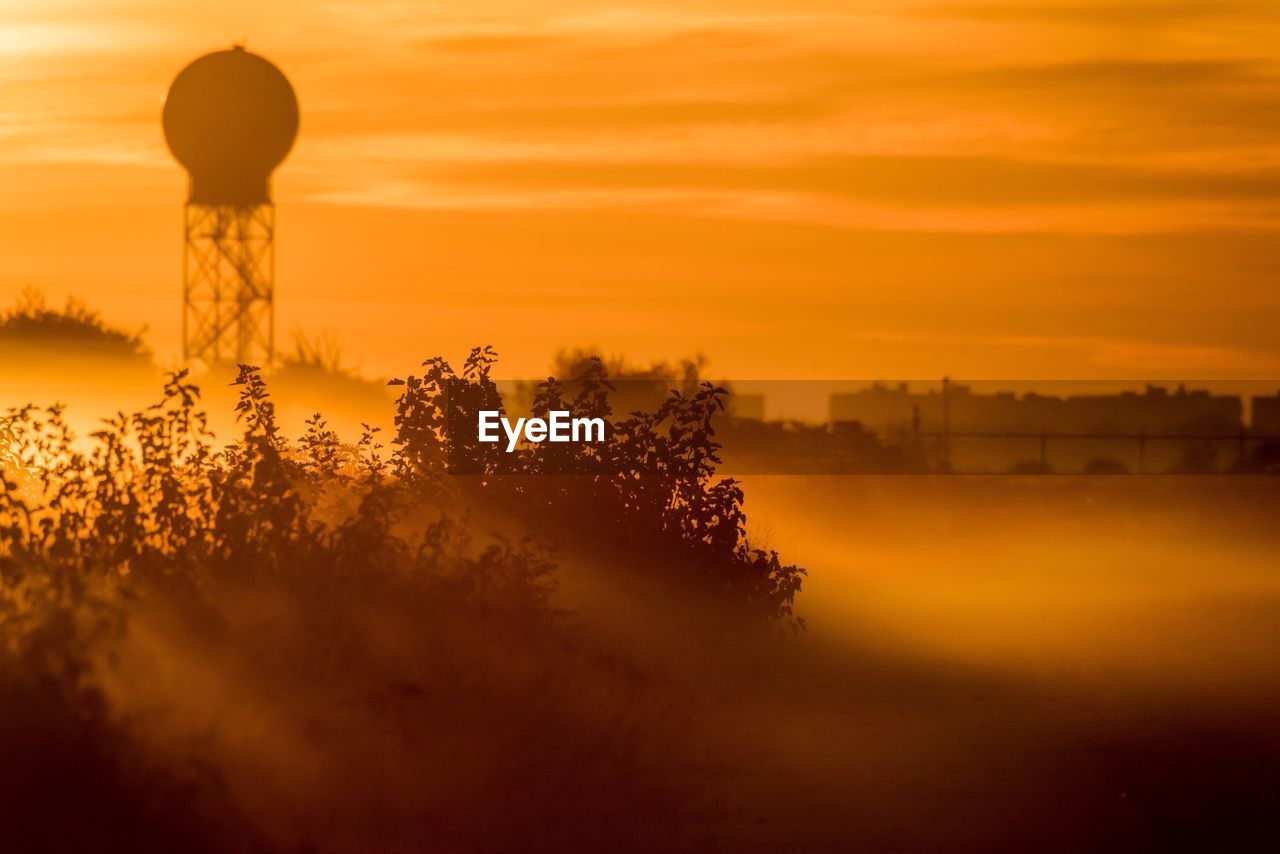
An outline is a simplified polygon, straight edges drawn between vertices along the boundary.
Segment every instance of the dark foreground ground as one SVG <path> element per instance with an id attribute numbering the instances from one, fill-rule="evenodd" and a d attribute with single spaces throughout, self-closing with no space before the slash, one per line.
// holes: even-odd
<path id="1" fill-rule="evenodd" d="M 124 634 L 97 647 L 74 695 L 50 672 L 66 662 L 29 663 L 0 698 L 1 809 L 9 831 L 5 850 L 435 851 L 562 850 L 819 851 L 1276 850 L 1280 755 L 1280 576 L 1276 576 L 1280 483 L 1262 479 L 889 478 L 763 478 L 747 481 L 754 532 L 811 570 L 801 601 L 810 629 L 795 638 L 752 631 L 700 601 L 678 601 L 634 567 L 601 566 L 599 552 L 563 554 L 557 605 L 573 613 L 554 631 L 495 614 L 484 633 L 413 597 L 397 582 L 375 585 L 299 572 L 197 591 L 154 590 L 132 605 Z M 46 650 L 62 648 L 54 627 Z"/>
<path id="2" fill-rule="evenodd" d="M 1280 483 L 1262 478 L 770 478 L 751 483 L 757 515 L 775 520 L 775 544 L 818 568 L 808 587 L 813 652 L 802 667 L 804 685 L 794 685 L 786 774 L 787 820 L 743 836 L 746 844 L 831 850 L 837 841 L 866 850 L 1274 850 L 1280 839 L 1274 820 L 1280 776 L 1280 546 Z"/>

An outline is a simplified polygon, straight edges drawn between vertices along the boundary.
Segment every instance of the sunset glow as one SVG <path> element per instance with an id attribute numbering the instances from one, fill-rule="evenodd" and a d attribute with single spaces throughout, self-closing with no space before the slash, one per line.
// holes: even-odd
<path id="1" fill-rule="evenodd" d="M 1276 339 L 1277 51 L 1280 11 L 1258 2 L 869 3 L 801 2 L 782 6 L 744 0 L 611 6 L 574 0 L 536 5 L 484 2 L 458 7 L 394 2 L 350 3 L 104 4 L 65 0 L 0 7 L 0 289 L 82 295 L 120 324 L 146 327 L 161 356 L 176 354 L 180 249 L 176 236 L 185 179 L 162 146 L 158 102 L 173 74 L 194 56 L 242 40 L 287 70 L 302 100 L 302 137 L 278 178 L 281 329 L 328 330 L 371 371 L 391 372 L 435 349 L 456 353 L 482 339 L 501 347 L 506 371 L 540 373 L 555 342 L 576 341 L 645 359 L 705 351 L 724 372 L 755 377 L 839 376 L 1264 377 L 1280 368 Z M 721 330 L 695 329 L 667 310 L 674 298 L 715 305 Z M 478 327 L 476 293 L 513 309 Z"/>
<path id="2" fill-rule="evenodd" d="M 0 0 L 0 840 L 0 850 L 294 854 L 796 852 L 1280 851 L 1274 794 L 1280 774 L 1280 334 L 1280 0 Z"/>

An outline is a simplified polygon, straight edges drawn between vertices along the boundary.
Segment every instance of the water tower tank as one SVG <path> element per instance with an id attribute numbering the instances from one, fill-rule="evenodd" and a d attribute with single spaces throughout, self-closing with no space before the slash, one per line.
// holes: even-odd
<path id="1" fill-rule="evenodd" d="M 188 195 L 184 213 L 183 298 L 182 328 L 184 361 L 203 364 L 246 363 L 267 367 L 274 359 L 275 248 L 276 223 L 270 185 L 271 174 L 289 153 L 298 131 L 299 108 L 292 86 L 277 66 L 240 46 L 204 55 L 187 65 L 174 79 L 163 107 L 162 124 L 168 147 L 189 174 Z"/>
<path id="2" fill-rule="evenodd" d="M 181 71 L 172 83 L 163 107 L 163 128 L 169 150 L 190 175 L 189 203 L 200 205 L 256 205 L 270 202 L 270 175 L 289 153 L 298 132 L 299 114 L 297 98 L 288 80 L 275 64 L 238 46 L 201 56 Z"/>

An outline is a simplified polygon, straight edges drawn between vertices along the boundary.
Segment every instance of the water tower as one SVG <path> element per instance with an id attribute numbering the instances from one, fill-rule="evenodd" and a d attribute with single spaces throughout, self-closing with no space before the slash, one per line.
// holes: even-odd
<path id="1" fill-rule="evenodd" d="M 171 85 L 163 107 L 163 128 L 170 152 L 190 174 L 185 214 L 183 349 L 185 361 L 199 360 L 208 365 L 232 361 L 268 365 L 274 352 L 274 257 L 275 211 L 270 189 L 271 172 L 285 159 L 296 137 L 300 115 L 294 90 L 282 72 L 269 61 L 238 46 L 199 57 L 180 72 Z"/>

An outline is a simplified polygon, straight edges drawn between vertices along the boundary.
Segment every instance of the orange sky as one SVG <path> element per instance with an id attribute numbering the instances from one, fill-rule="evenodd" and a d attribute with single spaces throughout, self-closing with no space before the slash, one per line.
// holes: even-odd
<path id="1" fill-rule="evenodd" d="M 172 76 L 193 57 L 243 39 L 290 75 L 302 101 L 302 137 L 275 180 L 279 228 L 277 328 L 333 332 L 351 360 L 370 372 L 403 371 L 436 352 L 456 358 L 474 343 L 493 343 L 504 355 L 504 374 L 538 375 L 559 346 L 589 345 L 646 359 L 706 352 L 720 372 L 737 377 L 1280 377 L 1280 5 L 1271 0 L 778 1 L 690 0 L 603 5 L 582 0 L 427 2 L 229 0 L 218 4 L 147 0 L 0 0 L 0 303 L 32 284 L 56 298 L 75 292 L 125 326 L 144 325 L 162 357 L 178 351 L 181 206 L 186 183 L 159 136 L 159 101 Z"/>

